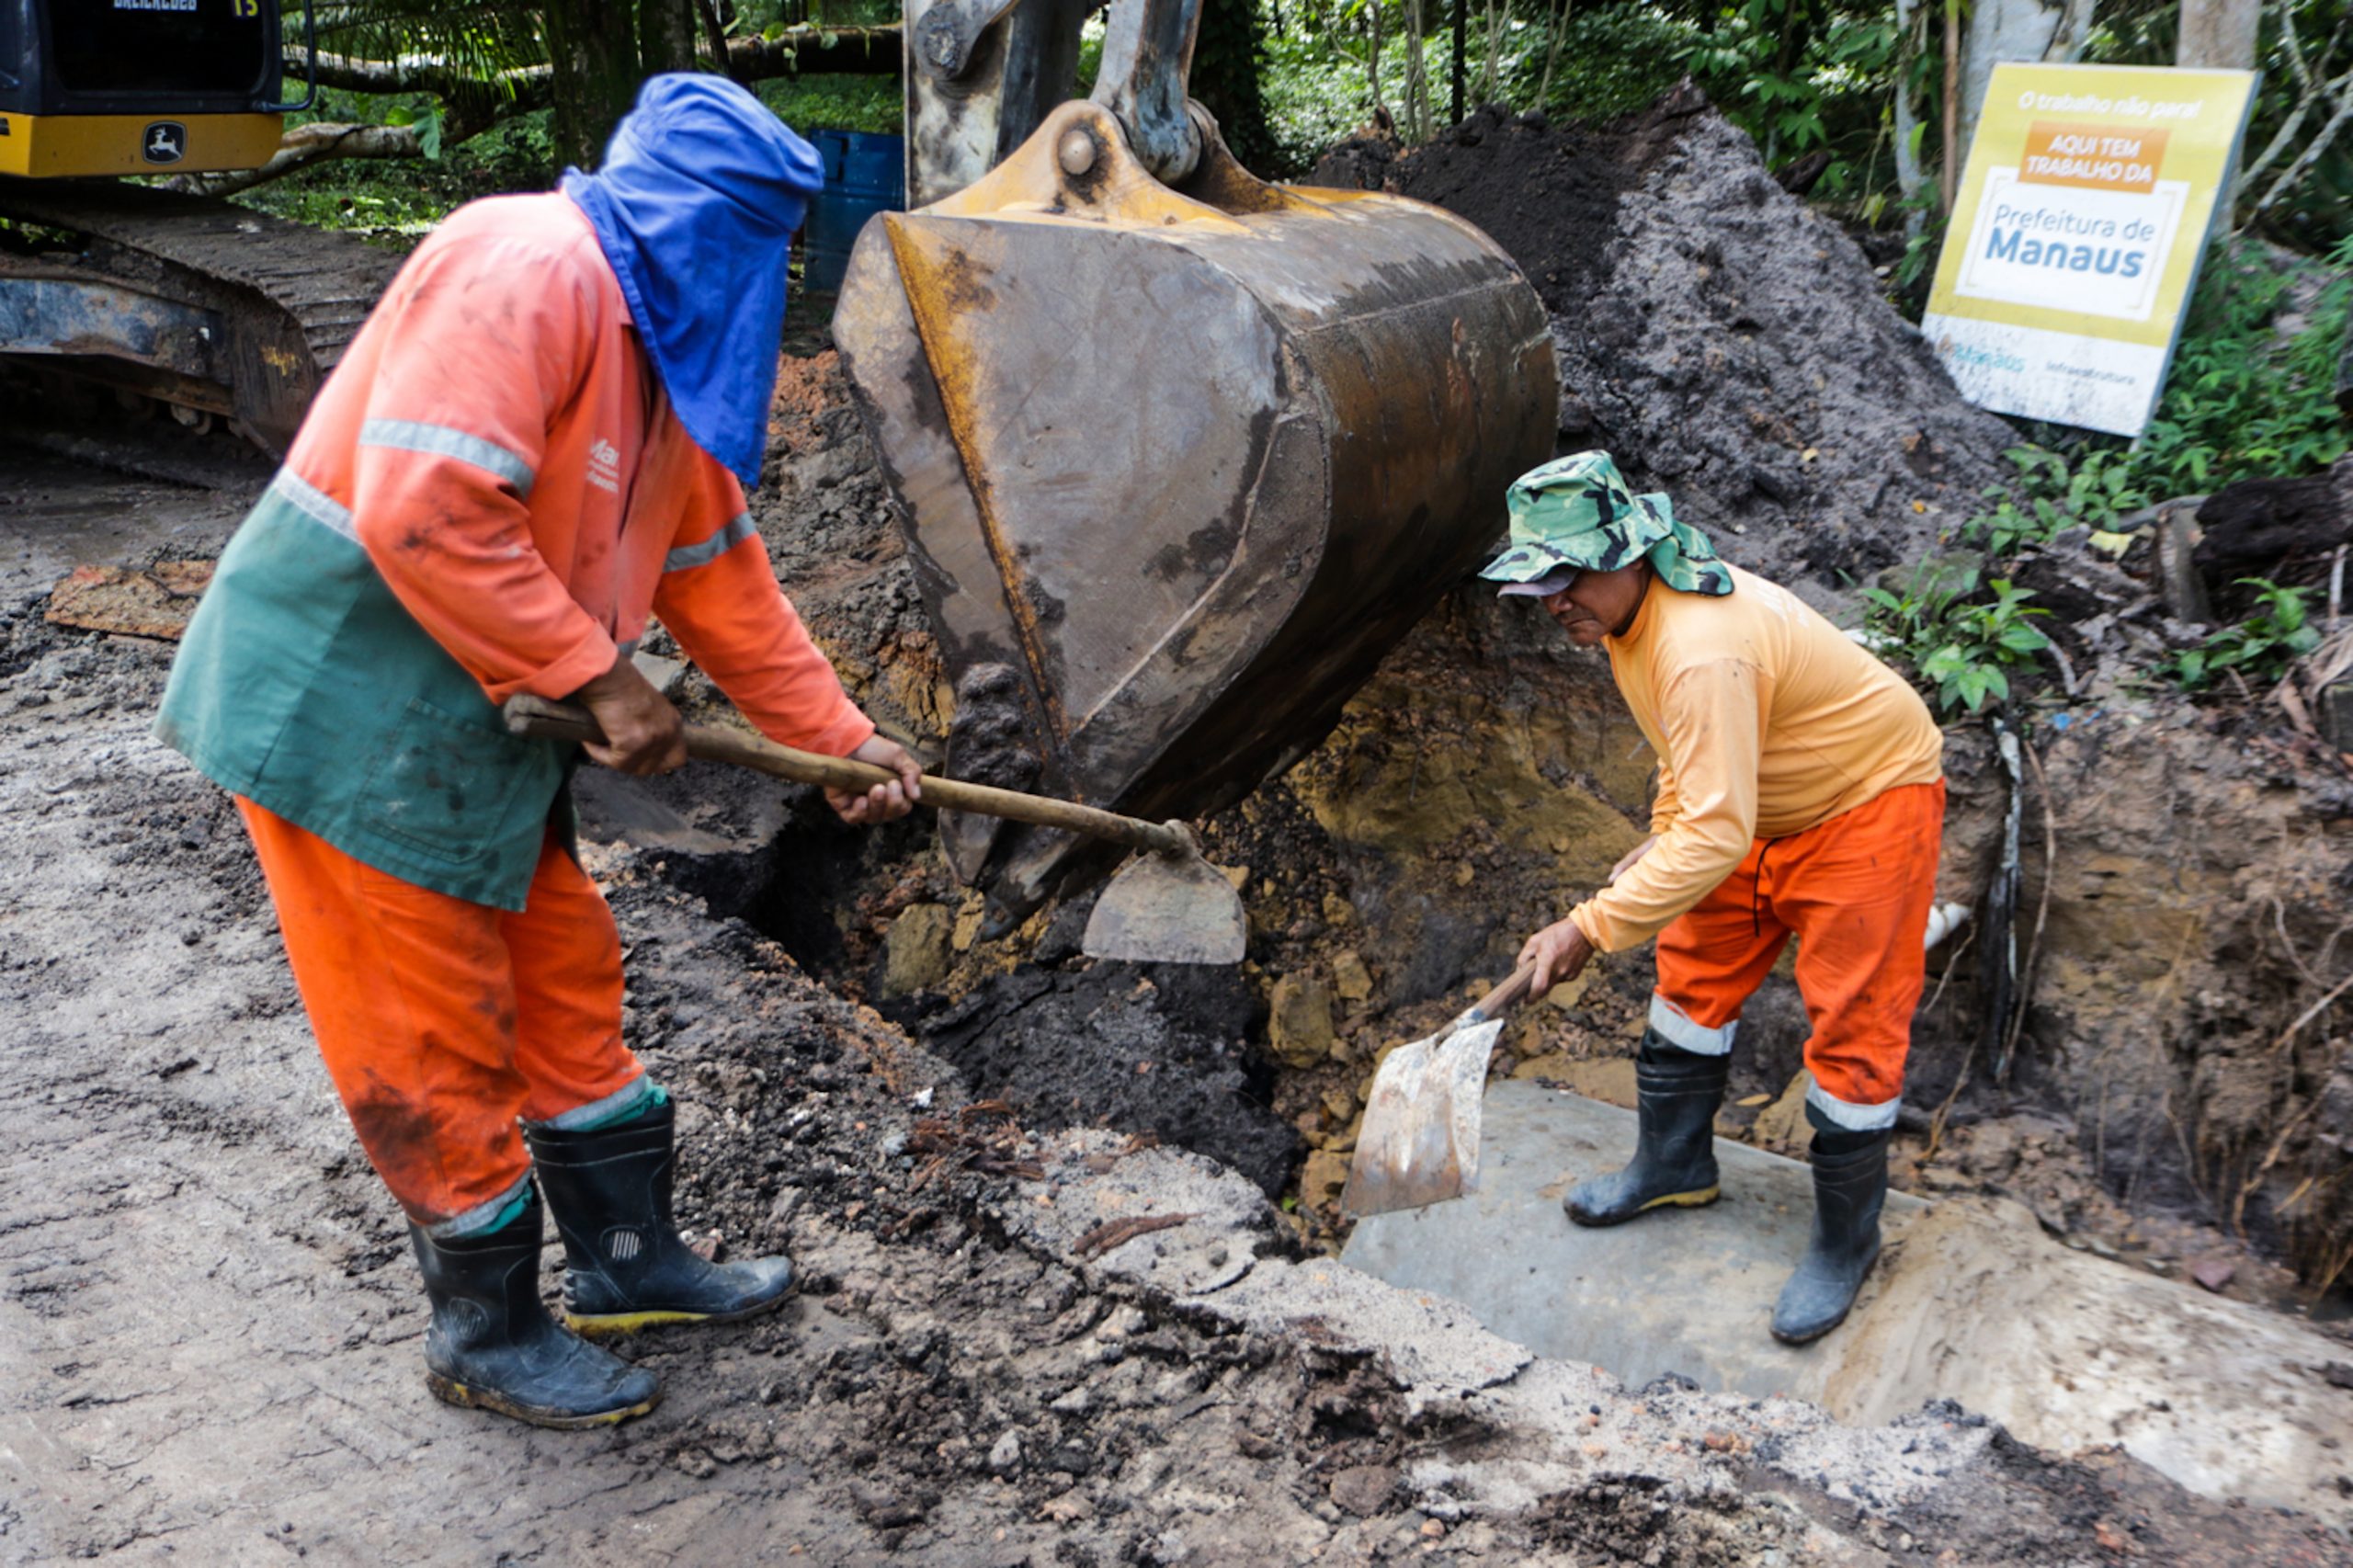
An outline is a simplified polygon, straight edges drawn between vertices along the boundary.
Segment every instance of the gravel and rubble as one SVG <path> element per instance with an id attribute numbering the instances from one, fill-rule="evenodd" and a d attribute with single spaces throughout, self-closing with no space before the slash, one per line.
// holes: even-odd
<path id="1" fill-rule="evenodd" d="M 224 800 L 145 735 L 167 648 L 46 627 L 20 591 L 0 628 L 0 906 L 13 1096 L 0 1123 L 5 1188 L 0 1558 L 247 1561 L 265 1538 L 324 1561 L 1195 1562 L 1433 1561 L 1581 1563 L 2108 1562 L 2110 1534 L 2152 1562 L 2327 1562 L 2339 1548 L 2306 1521 L 2213 1508 L 2138 1468 L 2023 1454 L 1961 1412 L 1931 1411 L 1880 1432 L 1844 1432 L 1807 1407 L 1617 1385 L 1588 1369 L 1533 1359 L 1441 1302 L 1399 1293 L 1306 1254 L 1256 1184 L 1199 1157 L 1100 1129 L 1029 1134 L 880 1015 L 827 993 L 772 941 L 676 887 L 661 850 L 592 846 L 628 942 L 631 1035 L 682 1105 L 682 1210 L 704 1244 L 746 1253 L 788 1244 L 804 1269 L 801 1297 L 776 1318 L 720 1331 L 654 1331 L 630 1346 L 671 1384 L 654 1416 L 601 1436 L 540 1435 L 431 1402 L 415 1368 L 424 1313 L 394 1209 L 357 1156 L 306 1038 L 258 879 Z"/>

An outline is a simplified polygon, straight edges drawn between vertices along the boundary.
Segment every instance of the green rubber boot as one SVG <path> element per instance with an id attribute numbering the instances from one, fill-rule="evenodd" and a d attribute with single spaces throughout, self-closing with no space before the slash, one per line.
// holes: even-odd
<path id="1" fill-rule="evenodd" d="M 567 1255 L 566 1303 L 569 1326 L 585 1335 L 625 1334 L 656 1324 L 741 1320 L 775 1309 L 791 1292 L 794 1270 L 782 1256 L 718 1266 L 694 1254 L 680 1238 L 673 1218 L 676 1108 L 666 1100 L 620 1123 L 580 1131 L 526 1127 L 525 1135 Z"/>
<path id="2" fill-rule="evenodd" d="M 520 1214 L 490 1233 L 438 1240 L 413 1223 L 409 1229 L 433 1310 L 425 1342 L 428 1388 L 437 1397 L 455 1405 L 489 1409 L 542 1427 L 571 1429 L 614 1424 L 652 1410 L 662 1395 L 659 1379 L 581 1339 L 552 1321 L 538 1293 L 538 1270 L 542 1244 L 542 1205 L 535 1191 Z"/>
<path id="3" fill-rule="evenodd" d="M 1587 1227 L 1613 1226 L 1661 1207 L 1697 1207 L 1713 1203 L 1721 1194 L 1713 1148 L 1713 1119 L 1724 1095 L 1730 1057 L 1688 1053 L 1671 1045 L 1654 1030 L 1646 1030 L 1637 1057 L 1638 1143 L 1632 1161 L 1620 1171 L 1590 1178 L 1571 1188 L 1563 1204 L 1574 1222 Z"/>
<path id="4" fill-rule="evenodd" d="M 1773 1335 L 1785 1343 L 1802 1344 L 1824 1336 L 1844 1321 L 1881 1247 L 1880 1221 L 1887 1187 L 1887 1154 L 1891 1132 L 1815 1131 L 1810 1157 L 1817 1201 L 1808 1249 L 1780 1295 L 1770 1324 Z"/>

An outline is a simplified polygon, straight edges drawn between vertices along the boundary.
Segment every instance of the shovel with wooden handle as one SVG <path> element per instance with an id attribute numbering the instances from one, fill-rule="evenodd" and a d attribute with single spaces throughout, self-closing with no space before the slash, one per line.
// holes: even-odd
<path id="1" fill-rule="evenodd" d="M 1089 957 L 1127 960 L 1230 965 L 1243 960 L 1248 925 L 1235 887 L 1202 858 L 1188 828 L 1179 821 L 1155 824 L 1074 802 L 926 775 L 921 779 L 922 805 L 990 815 L 1076 833 L 1125 845 L 1140 852 L 1110 880 L 1090 916 L 1081 947 Z M 899 777 L 889 769 L 852 759 L 811 753 L 729 729 L 688 724 L 684 736 L 689 756 L 739 766 L 799 783 L 859 792 Z M 506 726 L 516 734 L 600 744 L 606 737 L 586 709 L 519 695 L 504 705 Z"/>
<path id="2" fill-rule="evenodd" d="M 1343 1210 L 1352 1218 L 1425 1206 L 1478 1190 L 1483 1090 L 1489 1062 L 1506 1012 L 1528 995 L 1536 973 L 1532 966 L 1521 969 L 1437 1033 L 1398 1048 L 1382 1062 L 1370 1090 L 1342 1199 Z"/>

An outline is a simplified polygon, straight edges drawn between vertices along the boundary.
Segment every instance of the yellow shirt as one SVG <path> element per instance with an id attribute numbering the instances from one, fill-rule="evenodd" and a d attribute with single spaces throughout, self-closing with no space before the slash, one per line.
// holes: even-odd
<path id="1" fill-rule="evenodd" d="M 1792 835 L 1863 805 L 1889 789 L 1941 778 L 1941 733 L 1920 697 L 1890 669 L 1784 588 L 1733 567 L 1734 590 L 1728 597 L 1684 594 L 1654 581 L 1626 633 L 1605 640 L 1618 687 L 1661 763 L 1651 829 L 1659 840 L 1623 877 L 1573 910 L 1570 917 L 1597 949 L 1619 952 L 1648 939 L 1705 896 L 1741 863 L 1755 840 Z"/>

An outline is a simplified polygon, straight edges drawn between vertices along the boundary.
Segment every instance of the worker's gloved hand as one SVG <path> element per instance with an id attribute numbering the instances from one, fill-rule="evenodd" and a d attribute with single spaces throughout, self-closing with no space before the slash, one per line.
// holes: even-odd
<path id="1" fill-rule="evenodd" d="M 904 817 L 921 798 L 921 766 L 903 746 L 877 733 L 848 755 L 854 759 L 884 767 L 899 775 L 897 781 L 876 785 L 862 793 L 829 789 L 824 791 L 829 803 L 845 823 L 854 825 L 876 824 Z"/>
<path id="2" fill-rule="evenodd" d="M 589 709 L 607 738 L 606 744 L 584 746 L 591 759 L 616 771 L 640 776 L 676 770 L 688 761 L 682 718 L 673 705 L 643 676 L 627 653 L 620 653 L 608 671 L 571 694 L 571 701 Z"/>
<path id="3" fill-rule="evenodd" d="M 1646 837 L 1614 865 L 1607 880 L 1613 883 L 1622 877 L 1653 847 L 1657 844 L 1659 835 L 1654 834 Z"/>
<path id="4" fill-rule="evenodd" d="M 1564 918 L 1529 937 L 1518 957 L 1516 968 L 1535 967 L 1529 995 L 1531 1000 L 1540 999 L 1553 987 L 1576 978 L 1596 951 L 1589 941 L 1571 920 Z"/>

